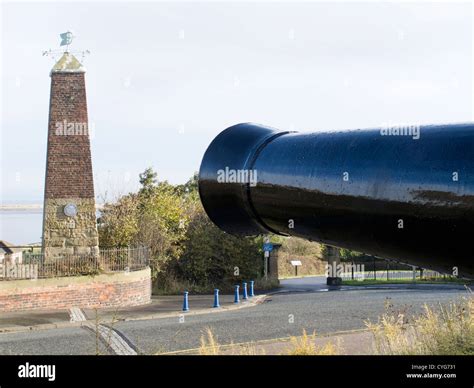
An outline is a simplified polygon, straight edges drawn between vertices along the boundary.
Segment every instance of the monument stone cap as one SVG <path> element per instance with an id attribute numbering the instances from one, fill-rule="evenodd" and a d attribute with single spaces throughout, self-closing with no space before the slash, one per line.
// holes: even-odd
<path id="1" fill-rule="evenodd" d="M 51 70 L 51 74 L 56 73 L 85 73 L 86 70 L 76 57 L 72 53 L 68 52 L 64 52 L 62 56 L 56 63 Z"/>

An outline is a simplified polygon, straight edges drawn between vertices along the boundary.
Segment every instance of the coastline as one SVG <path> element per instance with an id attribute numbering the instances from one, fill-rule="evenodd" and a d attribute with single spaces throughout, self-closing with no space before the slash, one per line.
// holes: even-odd
<path id="1" fill-rule="evenodd" d="M 0 205 L 0 211 L 42 211 L 43 209 L 43 204 L 2 204 L 4 205 Z M 102 204 L 97 204 L 97 202 L 95 206 L 97 211 L 103 209 L 104 205 Z"/>
<path id="2" fill-rule="evenodd" d="M 38 211 L 43 209 L 43 205 L 41 204 L 3 204 L 5 205 L 0 205 L 0 211 L 33 211 L 37 210 Z"/>

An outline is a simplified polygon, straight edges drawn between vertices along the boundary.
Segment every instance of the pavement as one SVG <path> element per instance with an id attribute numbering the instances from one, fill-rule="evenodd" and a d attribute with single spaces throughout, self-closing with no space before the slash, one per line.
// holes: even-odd
<path id="1" fill-rule="evenodd" d="M 189 303 L 190 311 L 182 312 L 183 296 L 177 295 L 175 296 L 153 296 L 150 304 L 125 308 L 83 309 L 74 308 L 59 310 L 42 310 L 23 312 L 12 312 L 2 313 L 0 317 L 0 333 L 6 333 L 80 326 L 88 323 L 93 324 L 99 322 L 105 324 L 112 324 L 125 321 L 178 317 L 182 315 L 189 316 L 230 311 L 253 306 L 263 302 L 267 295 L 257 295 L 247 300 L 240 300 L 240 304 L 234 304 L 234 295 L 220 295 L 220 308 L 212 308 L 214 295 L 189 295 Z"/>
<path id="2" fill-rule="evenodd" d="M 460 285 L 424 285 L 414 288 L 410 285 L 396 285 L 390 288 L 354 287 L 327 287 L 323 277 L 284 280 L 280 289 L 258 296 L 253 301 L 234 306 L 232 295 L 221 295 L 221 309 L 212 309 L 213 296 L 190 295 L 190 312 L 182 313 L 182 296 L 164 297 L 155 297 L 150 305 L 120 310 L 92 310 L 73 309 L 69 311 L 12 313 L 0 315 L 0 354 L 187 354 L 197 352 L 202 338 L 210 328 L 227 354 L 246 354 L 250 351 L 268 354 L 286 353 L 291 345 L 289 337 L 300 336 L 305 329 L 308 334 L 316 332 L 317 342 L 321 344 L 325 341 L 341 341 L 343 345 L 342 354 L 369 354 L 373 351 L 371 335 L 366 329 L 366 320 L 375 321 L 385 311 L 387 303 L 393 305 L 395 310 L 403 310 L 407 316 L 421 312 L 425 303 L 434 306 L 451 302 L 468 294 Z"/>

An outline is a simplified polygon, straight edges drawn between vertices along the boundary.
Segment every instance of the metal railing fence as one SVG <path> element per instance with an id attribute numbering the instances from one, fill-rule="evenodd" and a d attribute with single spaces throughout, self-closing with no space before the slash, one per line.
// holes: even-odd
<path id="1" fill-rule="evenodd" d="M 129 272 L 144 269 L 149 266 L 149 249 L 146 247 L 136 247 L 134 248 L 122 248 L 100 249 L 98 254 L 61 254 L 60 256 L 50 257 L 46 256 L 42 253 L 29 250 L 22 252 L 21 259 L 17 260 L 13 260 L 6 256 L 0 260 L 0 280 L 36 279 L 88 275 L 96 275 L 101 273 L 122 272 Z"/>

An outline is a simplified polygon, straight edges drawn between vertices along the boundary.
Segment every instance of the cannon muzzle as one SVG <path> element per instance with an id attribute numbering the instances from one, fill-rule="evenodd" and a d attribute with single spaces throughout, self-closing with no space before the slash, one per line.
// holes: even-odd
<path id="1" fill-rule="evenodd" d="M 431 126 L 391 126 L 375 129 L 332 132 L 302 133 L 275 130 L 264 126 L 246 123 L 233 126 L 220 133 L 212 142 L 204 155 L 199 174 L 199 191 L 202 203 L 211 220 L 221 229 L 234 235 L 253 235 L 267 233 L 296 236 L 385 258 L 468 277 L 474 276 L 474 152 L 474 124 L 437 125 Z"/>

